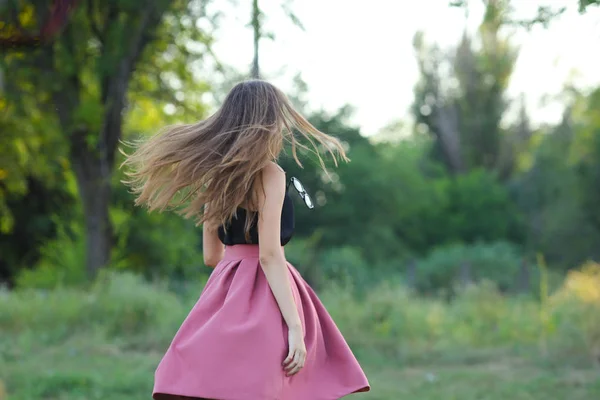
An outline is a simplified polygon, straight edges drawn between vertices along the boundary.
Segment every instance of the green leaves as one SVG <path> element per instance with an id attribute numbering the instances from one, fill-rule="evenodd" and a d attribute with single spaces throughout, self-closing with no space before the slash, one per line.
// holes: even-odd
<path id="1" fill-rule="evenodd" d="M 586 11 L 588 7 L 593 5 L 597 6 L 600 5 L 600 0 L 579 0 L 579 12 L 583 13 L 584 12 Z"/>
<path id="2" fill-rule="evenodd" d="M 0 185 L 0 207 L 3 211 L 0 225 L 6 232 L 15 226 L 6 203 L 7 195 L 25 196 L 29 177 L 56 176 L 47 182 L 58 181 L 66 168 L 75 167 L 78 189 L 74 194 L 81 194 L 86 205 L 84 220 L 103 215 L 101 223 L 85 224 L 90 230 L 99 225 L 102 233 L 86 231 L 87 235 L 105 243 L 89 243 L 89 249 L 108 249 L 93 259 L 87 259 L 91 271 L 108 260 L 110 233 L 108 184 L 118 142 L 126 125 L 129 131 L 154 133 L 159 127 L 179 118 L 201 118 L 207 110 L 201 96 L 208 90 L 208 85 L 198 75 L 212 42 L 212 17 L 206 14 L 206 0 L 180 1 L 154 0 L 147 2 L 128 0 L 80 1 L 66 27 L 55 40 L 26 52 L 12 52 L 0 60 L 0 67 L 11 79 L 5 85 L 6 103 L 0 104 L 0 108 L 11 109 L 0 117 L 0 125 L 5 124 L 9 135 L 3 135 L 1 153 L 11 154 L 5 159 L 8 166 L 0 165 L 0 180 L 11 184 Z M 33 15 L 43 14 L 48 2 L 30 1 L 19 2 L 25 13 L 19 22 L 28 24 Z M 147 110 L 151 118 L 142 124 L 136 125 Z M 73 189 L 63 182 L 63 188 Z M 197 25 L 204 20 L 210 23 Z M 71 162 L 62 162 L 68 157 Z"/>
<path id="3" fill-rule="evenodd" d="M 541 25 L 546 28 L 551 22 L 566 11 L 567 7 L 555 7 L 549 0 L 547 5 L 542 5 L 538 6 L 536 14 L 530 18 L 524 19 L 513 19 L 508 12 L 507 14 L 504 23 L 530 29 L 537 25 Z M 600 4 L 600 0 L 578 0 L 575 4 L 575 0 L 571 0 L 574 7 L 577 3 L 578 11 L 581 13 L 585 13 L 590 6 L 597 6 Z M 449 2 L 449 6 L 468 9 L 469 4 L 468 0 L 454 0 Z M 510 0 L 498 2 L 492 2 L 484 1 L 489 12 L 489 5 L 495 3 L 505 6 L 510 6 Z M 511 7 L 507 7 L 507 11 L 509 11 Z"/>
<path id="4" fill-rule="evenodd" d="M 434 44 L 427 44 L 422 33 L 415 34 L 414 45 L 422 78 L 415 87 L 415 99 L 413 110 L 417 123 L 417 132 L 422 131 L 435 140 L 431 155 L 435 159 L 442 162 L 450 173 L 459 174 L 479 167 L 496 173 L 504 179 L 512 172 L 512 161 L 506 155 L 510 133 L 501 128 L 500 123 L 508 106 L 505 93 L 516 61 L 517 50 L 501 31 L 508 11 L 506 2 L 488 2 L 483 20 L 476 35 L 465 33 L 454 49 L 443 50 Z"/>
<path id="5" fill-rule="evenodd" d="M 80 126 L 85 127 L 85 130 L 90 132 L 97 137 L 97 133 L 101 130 L 104 117 L 104 112 L 105 108 L 97 96 L 90 96 L 89 98 L 85 98 L 73 112 L 72 123 L 74 127 Z"/>

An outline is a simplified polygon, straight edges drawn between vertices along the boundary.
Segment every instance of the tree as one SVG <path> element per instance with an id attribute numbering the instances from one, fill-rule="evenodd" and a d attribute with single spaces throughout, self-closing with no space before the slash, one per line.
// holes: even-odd
<path id="1" fill-rule="evenodd" d="M 15 104 L 28 100 L 51 121 L 55 121 L 66 144 L 69 162 L 75 176 L 84 214 L 87 247 L 86 266 L 90 276 L 109 263 L 113 239 L 109 214 L 109 204 L 111 196 L 111 178 L 114 167 L 117 147 L 122 134 L 124 118 L 128 105 L 128 96 L 132 84 L 142 89 L 154 86 L 155 92 L 164 101 L 167 96 L 175 97 L 175 90 L 160 92 L 160 88 L 173 88 L 191 73 L 186 64 L 193 58 L 201 58 L 211 41 L 210 36 L 196 27 L 198 19 L 206 19 L 206 0 L 185 1 L 150 0 L 144 3 L 126 0 L 114 0 L 107 2 L 87 0 L 74 11 L 70 22 L 55 40 L 30 50 L 6 53 L 1 65 L 12 78 L 6 85 L 6 93 Z M 34 15 L 42 15 L 47 12 L 47 2 L 26 1 L 20 12 L 19 21 L 36 25 Z M 23 109 L 22 117 L 30 117 L 30 110 Z M 160 71 L 154 65 L 173 68 Z M 144 79 L 138 77 L 140 73 L 148 74 Z M 171 101 L 176 105 L 182 101 Z"/>
<path id="2" fill-rule="evenodd" d="M 259 5 L 259 0 L 252 0 L 251 17 L 250 23 L 253 33 L 253 58 L 250 77 L 254 79 L 261 79 L 259 60 L 259 48 L 261 39 L 265 38 L 272 39 L 275 37 L 273 33 L 264 30 L 264 21 L 265 15 Z M 289 17 L 293 24 L 301 29 L 304 29 L 303 25 L 291 9 L 291 0 L 286 0 L 282 5 L 285 14 Z"/>
<path id="3" fill-rule="evenodd" d="M 64 156 L 66 147 L 58 131 L 58 124 L 46 118 L 44 113 L 36 108 L 35 97 L 26 95 L 29 88 L 25 87 L 19 103 L 9 101 L 4 90 L 0 88 L 0 252 L 0 281 L 12 284 L 14 275 L 19 269 L 32 267 L 39 260 L 41 244 L 57 235 L 57 220 L 68 221 L 74 217 L 76 206 L 75 197 L 70 185 L 71 181 L 68 176 L 68 162 Z M 11 75 L 11 84 L 21 84 L 17 76 Z M 24 111 L 28 113 L 28 118 L 23 118 Z"/>
<path id="4" fill-rule="evenodd" d="M 262 31 L 262 22 L 261 24 L 262 13 L 260 9 L 258 4 L 258 0 L 252 0 L 252 14 L 251 23 L 253 31 L 253 51 L 254 49 L 251 76 L 251 77 L 255 79 L 260 79 L 259 60 L 259 46 L 261 37 L 263 36 Z"/>
<path id="5" fill-rule="evenodd" d="M 67 22 L 70 13 L 77 4 L 79 0 L 56 0 L 52 1 L 51 7 L 39 7 L 38 19 L 42 22 L 32 31 L 26 29 L 21 23 L 16 0 L 6 0 L 0 4 L 0 12 L 9 17 L 4 22 L 0 28 L 0 47 L 9 47 L 13 48 L 34 47 L 46 42 L 53 40 L 55 35 L 62 29 Z"/>
<path id="6" fill-rule="evenodd" d="M 516 52 L 508 40 L 502 37 L 500 30 L 503 24 L 503 16 L 506 12 L 501 0 L 496 1 L 488 1 L 484 18 L 478 33 L 479 45 L 477 50 L 471 38 L 465 34 L 457 50 L 453 63 L 455 76 L 458 81 L 458 92 L 457 101 L 463 153 L 468 167 L 482 167 L 491 171 L 502 171 L 501 149 L 505 138 L 500 123 L 508 105 L 505 94 L 516 59 Z"/>
<path id="7" fill-rule="evenodd" d="M 428 47 L 421 32 L 417 32 L 413 42 L 421 77 L 415 88 L 415 100 L 412 106 L 418 132 L 426 133 L 435 139 L 432 151 L 433 158 L 443 162 L 451 173 L 456 174 L 464 172 L 466 167 L 462 153 L 458 117 L 458 110 L 456 105 L 449 97 L 448 91 L 443 82 L 454 82 L 451 77 L 443 77 L 441 70 L 443 64 L 447 65 L 447 58 L 436 45 Z"/>
<path id="8" fill-rule="evenodd" d="M 422 77 L 415 89 L 415 101 L 413 109 L 418 125 L 435 138 L 434 157 L 444 162 L 450 172 L 455 174 L 462 173 L 471 169 L 481 168 L 503 174 L 510 170 L 507 160 L 503 159 L 506 134 L 499 125 L 507 106 L 505 94 L 516 58 L 516 51 L 500 33 L 505 12 L 501 1 L 496 0 L 487 2 L 487 9 L 475 39 L 465 32 L 460 43 L 453 54 L 445 54 L 435 46 L 427 47 L 422 34 L 416 34 L 414 44 Z"/>
<path id="9" fill-rule="evenodd" d="M 600 233 L 600 210 L 597 208 L 600 201 L 600 118 L 598 111 L 600 104 L 600 88 L 596 88 L 593 92 L 588 95 L 578 99 L 574 112 L 576 120 L 576 129 L 578 134 L 573 149 L 571 156 L 575 163 L 579 185 L 579 194 L 582 199 L 582 207 L 584 211 L 585 217 L 589 223 L 593 225 L 597 232 Z M 600 251 L 598 251 L 596 256 L 600 256 Z"/>
<path id="10" fill-rule="evenodd" d="M 551 5 L 539 5 L 535 15 L 526 19 L 512 19 L 508 13 L 504 23 L 520 26 L 530 30 L 534 25 L 542 24 L 545 28 L 554 19 L 562 14 L 566 11 L 566 7 L 555 8 Z M 600 5 L 600 0 L 577 0 L 577 2 L 573 1 L 574 6 L 576 4 L 580 13 L 582 14 L 586 12 L 589 7 Z M 469 0 L 452 0 L 448 4 L 453 7 L 458 7 L 468 9 Z M 507 10 L 510 10 L 510 0 L 503 0 L 502 2 L 507 6 Z M 489 4 L 490 0 L 481 0 L 487 5 Z"/>

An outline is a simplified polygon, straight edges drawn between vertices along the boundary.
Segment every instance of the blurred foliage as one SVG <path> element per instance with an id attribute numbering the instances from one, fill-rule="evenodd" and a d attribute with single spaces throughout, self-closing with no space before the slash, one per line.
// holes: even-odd
<path id="1" fill-rule="evenodd" d="M 207 1 L 199 0 L 189 2 L 156 0 L 146 4 L 123 0 L 104 2 L 93 0 L 77 4 L 61 34 L 30 48 L 3 48 L 0 70 L 12 78 L 4 83 L 0 108 L 9 111 L 0 122 L 0 128 L 8 132 L 8 138 L 4 137 L 0 152 L 9 154 L 0 167 L 0 174 L 12 192 L 27 192 L 25 176 L 47 170 L 53 161 L 60 160 L 60 166 L 74 175 L 77 189 L 73 196 L 81 201 L 84 234 L 88 237 L 85 264 L 89 275 L 94 275 L 99 268 L 108 264 L 114 242 L 109 212 L 112 174 L 119 141 L 127 130 L 128 111 L 132 114 L 137 129 L 158 129 L 151 121 L 162 124 L 192 115 L 196 118 L 204 113 L 205 105 L 201 98 L 209 85 L 197 75 L 213 57 L 210 48 L 215 17 L 206 12 Z M 15 18 L 3 23 L 28 28 L 43 24 L 44 16 L 50 11 L 49 3 L 31 0 L 10 4 Z M 6 233 L 16 223 L 4 200 L 5 196 L 3 187 L 0 191 L 0 228 Z M 32 148 L 41 155 L 34 165 L 27 157 Z M 183 92 L 184 81 L 187 91 Z"/>
<path id="2" fill-rule="evenodd" d="M 468 243 L 479 241 L 509 240 L 517 242 L 523 238 L 522 222 L 518 211 L 505 188 L 488 172 L 479 169 L 455 178 L 446 173 L 440 165 L 426 157 L 432 141 L 417 137 L 394 143 L 371 144 L 355 130 L 343 126 L 344 113 L 327 117 L 321 114 L 310 119 L 318 129 L 338 135 L 348 146 L 351 162 L 331 171 L 329 175 L 318 172 L 317 162 L 307 163 L 301 171 L 291 159 L 283 158 L 282 165 L 290 176 L 300 176 L 320 207 L 311 211 L 300 205 L 297 209 L 297 231 L 299 235 L 310 235 L 316 239 L 315 249 L 355 247 L 361 251 L 356 255 L 378 264 L 384 264 L 385 260 L 399 260 L 421 255 L 438 245 L 457 242 Z"/>
<path id="3" fill-rule="evenodd" d="M 438 298 L 424 298 L 415 296 L 405 288 L 385 283 L 368 293 L 365 298 L 357 298 L 346 288 L 334 286 L 323 294 L 323 298 L 353 347 L 391 353 L 407 363 L 422 351 L 435 352 L 447 348 L 486 348 L 502 346 L 539 345 L 542 340 L 549 340 L 552 345 L 544 356 L 559 360 L 567 354 L 590 366 L 597 362 L 600 334 L 598 290 L 598 264 L 591 264 L 570 273 L 564 285 L 550 299 L 547 305 L 522 298 L 503 295 L 491 281 L 484 281 L 466 286 L 449 304 Z M 548 307 L 545 320 L 544 307 Z"/>
<path id="4" fill-rule="evenodd" d="M 69 226 L 62 225 L 58 221 L 56 237 L 43 243 L 39 250 L 40 254 L 40 259 L 33 269 L 21 269 L 16 276 L 16 285 L 23 288 L 33 288 L 52 289 L 63 286 L 68 286 L 83 285 L 87 282 L 85 271 L 82 267 L 85 259 L 85 249 L 84 236 L 80 226 L 74 223 Z"/>
<path id="5" fill-rule="evenodd" d="M 352 348 L 361 359 L 382 357 L 408 368 L 421 365 L 476 364 L 488 359 L 499 362 L 498 356 L 517 358 L 519 365 L 525 362 L 541 363 L 556 368 L 567 366 L 583 371 L 592 368 L 597 359 L 600 333 L 599 265 L 591 263 L 571 272 L 562 287 L 545 302 L 538 302 L 529 297 L 506 296 L 492 282 L 485 281 L 469 285 L 450 301 L 437 297 L 418 297 L 403 285 L 384 281 L 358 298 L 347 284 L 329 284 L 321 291 L 321 297 Z M 101 274 L 96 283 L 85 288 L 60 288 L 50 292 L 31 289 L 0 293 L 0 330 L 10 334 L 0 337 L 0 369 L 6 372 L 9 393 L 27 394 L 30 399 L 44 398 L 45 389 L 55 394 L 76 390 L 102 390 L 114 396 L 123 395 L 118 386 L 103 386 L 93 377 L 87 387 L 74 386 L 46 387 L 60 374 L 69 374 L 68 362 L 97 353 L 96 357 L 124 355 L 130 357 L 137 352 L 154 354 L 156 359 L 170 342 L 172 335 L 201 290 L 200 284 L 177 296 L 164 285 L 151 284 L 134 274 Z M 62 356 L 51 351 L 52 356 L 60 365 L 52 368 L 53 374 L 44 373 L 32 383 L 31 376 L 43 371 L 23 365 L 35 353 L 37 361 L 45 351 L 65 348 Z M 144 368 L 138 368 L 138 373 L 150 379 L 154 359 Z M 129 373 L 122 382 L 139 382 Z M 92 343 L 97 343 L 90 349 L 84 349 Z"/>
<path id="6" fill-rule="evenodd" d="M 558 7 L 549 1 L 545 2 L 547 4 L 538 5 L 536 13 L 529 18 L 521 19 L 516 19 L 511 16 L 512 6 L 511 0 L 482 0 L 485 5 L 496 4 L 504 6 L 507 12 L 505 13 L 503 23 L 529 29 L 537 25 L 541 25 L 547 27 L 554 20 L 561 15 L 567 10 L 567 6 Z M 600 5 L 600 0 L 571 0 L 572 7 L 576 7 L 580 14 L 585 13 L 589 7 Z M 464 8 L 468 13 L 469 0 L 453 0 L 448 3 L 452 7 Z"/>
<path id="7" fill-rule="evenodd" d="M 501 384 L 502 398 L 567 398 L 575 400 L 598 398 L 597 370 L 590 368 L 600 360 L 600 246 L 600 88 L 567 92 L 562 122 L 533 128 L 523 98 L 511 99 L 506 93 L 518 51 L 503 28 L 507 25 L 547 22 L 561 10 L 545 7 L 530 21 L 513 21 L 509 1 L 489 1 L 478 31 L 465 35 L 451 49 L 443 49 L 417 33 L 414 44 L 421 77 L 414 90 L 414 134 L 407 136 L 409 120 L 390 125 L 382 135 L 367 137 L 349 122 L 353 111 L 348 105 L 333 113 L 319 111 L 306 113 L 317 128 L 341 138 L 352 161 L 322 172 L 314 155 L 301 153 L 302 167 L 296 165 L 288 150 L 279 160 L 288 175 L 300 178 L 318 206 L 309 211 L 295 194 L 297 233 L 286 249 L 286 257 L 316 289 L 359 358 L 384 359 L 395 365 L 435 368 L 440 375 L 422 372 L 425 380 L 414 379 L 415 369 L 407 368 L 406 386 L 421 399 L 440 399 L 468 376 L 470 385 L 451 393 L 462 400 L 489 397 L 489 384 Z M 207 1 L 158 1 L 152 16 L 141 2 L 117 0 L 82 2 L 57 40 L 39 48 L 2 53 L 0 73 L 11 78 L 0 89 L 0 332 L 0 386 L 0 394 L 32 399 L 74 395 L 78 399 L 144 398 L 157 360 L 201 290 L 211 270 L 202 267 L 201 229 L 173 214 L 151 214 L 133 206 L 132 196 L 121 183 L 122 172 L 113 168 L 123 159 L 116 153 L 102 154 L 109 141 L 115 151 L 119 138 L 135 138 L 155 132 L 162 125 L 205 118 L 210 101 L 220 99 L 234 80 L 244 75 L 218 63 L 211 51 L 218 14 L 209 13 Z M 101 205 L 110 263 L 92 282 L 88 277 L 89 249 L 97 245 L 88 225 L 95 193 L 105 196 Z M 138 54 L 126 47 L 147 16 L 153 20 Z M 37 23 L 33 6 L 43 2 L 22 0 L 19 21 L 28 29 Z M 305 84 L 297 75 L 293 102 L 309 110 Z M 116 96 L 110 83 L 125 61 L 131 67 Z M 399 379 L 385 371 L 373 379 L 382 387 Z M 372 398 L 410 398 L 391 388 L 388 395 L 373 391 Z M 482 370 L 491 370 L 492 379 L 477 390 Z M 443 370 L 447 364 L 458 365 L 463 374 Z M 595 0 L 580 0 L 581 9 L 600 3 Z M 509 109 L 518 110 L 517 118 L 506 122 Z M 528 363 L 544 370 L 521 370 Z M 90 170 L 78 171 L 84 158 Z M 483 358 L 488 368 L 478 368 Z"/>
<path id="8" fill-rule="evenodd" d="M 20 104 L 12 102 L 0 92 L 0 252 L 0 280 L 10 280 L 19 269 L 29 268 L 37 262 L 40 256 L 40 248 L 45 242 L 54 238 L 58 228 L 57 221 L 68 220 L 74 217 L 73 209 L 76 203 L 75 185 L 69 172 L 69 164 L 64 154 L 65 148 L 57 129 L 56 121 L 33 109 L 27 118 L 23 118 L 22 109 L 32 107 L 31 102 L 25 97 Z M 32 89 L 25 86 L 24 90 Z"/>
<path id="9" fill-rule="evenodd" d="M 586 98 L 580 98 L 578 102 L 576 111 L 577 124 L 575 128 L 578 132 L 572 147 L 571 155 L 575 162 L 577 174 L 578 194 L 581 198 L 581 205 L 587 221 L 596 231 L 600 231 L 600 210 L 598 206 L 600 202 L 600 163 L 597 161 L 600 160 L 600 113 L 597 112 L 600 108 L 600 88 L 594 91 Z"/>
<path id="10" fill-rule="evenodd" d="M 580 269 L 569 272 L 562 288 L 550 299 L 549 306 L 553 317 L 556 321 L 558 336 L 562 346 L 566 347 L 564 352 L 578 352 L 600 363 L 600 264 L 589 262 Z"/>
<path id="11" fill-rule="evenodd" d="M 114 226 L 117 242 L 113 251 L 113 267 L 120 269 L 125 269 L 137 272 L 149 277 L 169 276 L 174 279 L 191 280 L 209 272 L 202 269 L 201 237 L 201 229 L 195 226 L 194 221 L 186 220 L 173 213 L 155 213 L 149 214 L 146 209 L 135 207 L 131 200 L 131 196 L 123 185 L 117 185 L 113 195 L 113 206 L 111 210 L 111 216 Z"/>
<path id="12" fill-rule="evenodd" d="M 297 229 L 288 257 L 317 287 L 332 279 L 345 282 L 377 282 L 397 273 L 405 273 L 412 260 L 416 259 L 418 287 L 426 291 L 453 288 L 456 269 L 463 261 L 471 261 L 475 279 L 484 278 L 492 280 L 503 290 L 514 290 L 522 262 L 539 250 L 546 254 L 552 268 L 563 270 L 587 259 L 596 257 L 598 230 L 594 223 L 595 208 L 587 206 L 594 201 L 594 171 L 600 159 L 591 144 L 600 135 L 590 127 L 594 120 L 587 117 L 588 102 L 596 94 L 578 96 L 576 106 L 567 110 L 563 124 L 532 133 L 522 162 L 508 181 L 502 182 L 493 171 L 477 168 L 457 175 L 449 173 L 437 159 L 430 157 L 433 140 L 419 135 L 398 141 L 372 143 L 346 123 L 346 109 L 334 115 L 316 114 L 310 118 L 318 128 L 337 135 L 347 144 L 352 161 L 326 173 L 319 172 L 317 163 L 308 154 L 302 169 L 285 155 L 280 162 L 290 176 L 299 176 L 319 206 L 311 211 L 296 197 Z M 140 272 L 148 277 L 167 276 L 185 281 L 209 272 L 201 267 L 200 229 L 172 214 L 147 214 L 144 210 L 133 207 L 131 196 L 118 182 L 120 175 L 116 173 L 111 204 L 111 217 L 114 227 L 113 267 Z M 64 267 L 65 271 L 76 271 L 83 261 L 75 257 L 67 257 L 59 261 L 46 249 L 54 243 L 57 249 L 71 248 L 79 236 L 65 241 L 64 237 L 34 247 L 45 256 L 39 264 L 54 265 L 57 272 L 72 259 L 73 267 Z M 25 286 L 48 286 L 44 268 L 40 268 L 41 280 L 19 278 Z M 81 226 L 75 221 L 70 231 L 81 236 Z M 570 149 L 571 161 L 565 162 L 565 149 Z M 486 251 L 484 242 L 497 249 Z M 14 265 L 21 265 L 27 259 L 23 258 Z M 66 282 L 77 282 L 76 275 Z M 479 266 L 488 272 L 476 272 Z"/>
<path id="13" fill-rule="evenodd" d="M 503 242 L 498 242 L 489 244 L 479 243 L 470 246 L 460 245 L 452 245 L 437 248 L 417 263 L 417 273 L 415 285 L 420 291 L 429 292 L 441 289 L 451 290 L 459 286 L 485 280 L 496 283 L 497 287 L 505 291 L 514 287 L 517 283 L 515 279 L 522 262 L 519 250 L 509 243 Z"/>
<path id="14" fill-rule="evenodd" d="M 523 211 L 528 228 L 527 246 L 543 252 L 551 263 L 564 269 L 591 259 L 600 259 L 600 248 L 596 245 L 600 239 L 600 232 L 596 205 L 598 188 L 597 170 L 600 165 L 600 154 L 597 143 L 600 137 L 599 122 L 597 114 L 598 89 L 589 94 L 577 93 L 571 106 L 565 111 L 562 122 L 557 126 L 543 128 L 532 137 L 532 146 L 527 156 L 528 160 L 521 173 L 510 182 L 510 186 L 519 207 Z"/>
<path id="15" fill-rule="evenodd" d="M 465 31 L 459 44 L 450 52 L 444 52 L 435 45 L 431 45 L 426 42 L 424 33 L 418 32 L 414 39 L 414 46 L 422 78 L 415 88 L 415 98 L 413 109 L 418 131 L 434 138 L 433 156 L 442 162 L 451 173 L 456 174 L 479 168 L 495 172 L 501 178 L 509 177 L 513 168 L 511 130 L 503 130 L 500 123 L 508 105 L 505 93 L 516 61 L 517 52 L 505 34 L 501 33 L 507 6 L 505 2 L 491 1 L 486 3 L 486 11 L 476 35 L 472 36 Z"/>
<path id="16" fill-rule="evenodd" d="M 151 325 L 153 330 L 161 331 L 161 327 L 170 327 L 185 315 L 180 300 L 163 288 L 161 295 L 156 295 L 162 291 L 144 282 L 142 277 L 131 274 L 119 274 L 105 273 L 90 287 L 84 290 L 80 289 L 61 288 L 53 291 L 25 290 L 3 295 L 2 310 L 0 317 L 0 324 L 2 331 L 14 334 L 29 332 L 43 332 L 40 337 L 40 343 L 53 344 L 81 331 L 101 333 L 110 337 L 117 337 L 144 333 Z M 161 339 L 166 340 L 167 331 L 162 332 L 166 335 Z"/>
<path id="17" fill-rule="evenodd" d="M 322 172 L 313 154 L 299 154 L 304 166 L 296 165 L 288 148 L 279 160 L 288 175 L 300 178 L 318 206 L 309 211 L 296 196 L 296 234 L 286 253 L 312 285 L 323 289 L 332 281 L 367 288 L 389 279 L 403 281 L 422 293 L 444 292 L 453 295 L 468 282 L 490 281 L 502 292 L 529 292 L 541 282 L 533 255 L 541 252 L 547 259 L 552 288 L 557 276 L 586 261 L 600 259 L 600 214 L 598 210 L 600 169 L 600 90 L 567 93 L 562 123 L 532 128 L 523 97 L 511 100 L 506 93 L 518 51 L 503 28 L 511 11 L 508 2 L 488 2 L 479 29 L 446 50 L 426 41 L 424 34 L 416 34 L 414 44 L 421 77 L 414 90 L 414 134 L 406 136 L 409 125 L 405 120 L 389 126 L 384 135 L 367 137 L 349 122 L 353 110 L 348 106 L 332 113 L 320 111 L 306 113 L 317 128 L 341 138 L 352 161 L 336 168 L 328 161 L 328 172 Z M 0 229 L 0 280 L 23 287 L 51 288 L 78 285 L 87 279 L 84 266 L 89 264 L 89 248 L 97 245 L 89 231 L 89 207 L 82 197 L 82 189 L 97 181 L 75 172 L 73 129 L 83 129 L 95 172 L 102 173 L 100 130 L 110 119 L 119 137 L 134 138 L 155 132 L 159 126 L 206 117 L 210 98 L 219 99 L 236 76 L 212 56 L 213 31 L 218 21 L 204 1 L 168 3 L 130 74 L 120 112 L 122 120 L 109 118 L 107 80 L 113 76 L 115 66 L 128 54 L 122 46 L 128 22 L 138 23 L 144 9 L 118 0 L 107 7 L 93 1 L 82 5 L 74 12 L 68 27 L 50 48 L 8 53 L 0 62 L 3 72 L 12 74 L 0 101 Z M 133 205 L 133 199 L 120 182 L 123 173 L 112 168 L 123 159 L 115 153 L 103 181 L 111 270 L 136 272 L 150 279 L 167 278 L 179 284 L 204 279 L 210 270 L 201 267 L 201 229 L 173 214 L 149 214 Z M 304 81 L 297 75 L 292 99 L 300 108 L 309 109 Z M 39 61 L 48 55 L 43 52 L 52 50 L 55 79 L 41 79 Z M 71 77 L 77 83 L 71 108 L 58 101 Z M 107 19 L 117 8 L 124 21 L 108 26 Z M 224 73 L 208 81 L 199 74 L 210 69 Z M 517 118 L 506 124 L 508 109 L 518 110 Z M 75 30 L 88 39 L 72 44 Z M 221 78 L 227 85 L 216 85 Z"/>

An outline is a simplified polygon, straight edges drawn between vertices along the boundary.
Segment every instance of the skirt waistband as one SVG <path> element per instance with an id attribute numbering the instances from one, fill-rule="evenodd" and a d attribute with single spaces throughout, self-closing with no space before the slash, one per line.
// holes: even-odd
<path id="1" fill-rule="evenodd" d="M 237 244 L 239 245 L 226 246 L 225 248 L 224 259 L 229 260 L 241 259 L 246 258 L 259 258 L 260 253 L 259 250 L 259 245 L 251 244 Z M 282 252 L 284 252 L 283 246 L 281 246 Z"/>

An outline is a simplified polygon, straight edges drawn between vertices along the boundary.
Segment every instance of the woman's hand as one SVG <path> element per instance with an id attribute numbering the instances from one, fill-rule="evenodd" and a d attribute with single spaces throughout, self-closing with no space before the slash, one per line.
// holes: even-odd
<path id="1" fill-rule="evenodd" d="M 287 376 L 291 376 L 299 372 L 303 368 L 306 357 L 306 348 L 304 340 L 302 327 L 295 327 L 288 330 L 288 338 L 289 348 L 288 355 L 283 363 Z"/>

